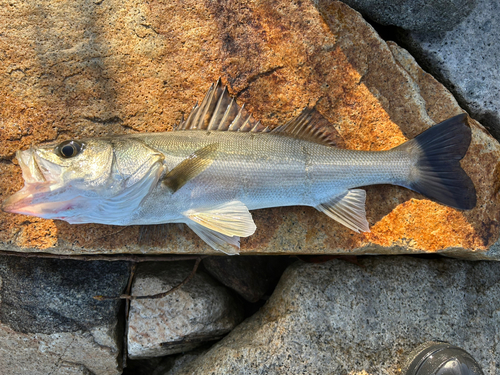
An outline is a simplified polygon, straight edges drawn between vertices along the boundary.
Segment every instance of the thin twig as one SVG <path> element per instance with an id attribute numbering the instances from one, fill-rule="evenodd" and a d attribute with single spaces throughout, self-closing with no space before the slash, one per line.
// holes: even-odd
<path id="1" fill-rule="evenodd" d="M 121 296 L 121 298 L 124 298 L 128 300 L 151 299 L 160 299 L 174 292 L 190 281 L 195 275 L 200 263 L 203 257 L 199 257 L 196 261 L 194 266 L 190 274 L 180 283 L 176 286 L 169 290 L 165 292 L 150 296 L 130 296 L 132 295 Z"/>
<path id="2" fill-rule="evenodd" d="M 93 298 L 100 300 L 113 300 L 124 299 L 129 300 L 152 299 L 159 299 L 164 297 L 174 292 L 190 281 L 195 275 L 201 261 L 204 257 L 199 256 L 196 260 L 195 264 L 190 274 L 180 283 L 174 287 L 169 290 L 168 291 L 153 295 L 141 296 L 133 296 L 129 293 L 123 294 L 118 297 L 102 296 L 96 296 Z"/>

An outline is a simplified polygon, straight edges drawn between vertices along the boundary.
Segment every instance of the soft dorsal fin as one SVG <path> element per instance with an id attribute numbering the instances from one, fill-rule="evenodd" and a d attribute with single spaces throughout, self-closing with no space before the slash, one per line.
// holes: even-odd
<path id="1" fill-rule="evenodd" d="M 215 84 L 212 84 L 200 105 L 196 104 L 185 121 L 183 121 L 175 130 L 203 130 L 226 131 L 261 132 L 270 131 L 253 118 L 243 107 L 239 107 L 235 99 L 230 97 L 227 91 L 227 87 L 222 87 L 220 78 Z"/>
<path id="2" fill-rule="evenodd" d="M 330 136 L 335 135 L 337 139 L 339 135 L 329 122 L 313 107 L 306 107 L 301 113 L 300 115 L 287 123 L 272 130 L 271 132 L 289 136 L 329 146 L 338 146 L 338 141 L 333 140 Z M 335 134 L 330 134 L 326 131 L 326 127 L 331 128 L 330 131 Z"/>

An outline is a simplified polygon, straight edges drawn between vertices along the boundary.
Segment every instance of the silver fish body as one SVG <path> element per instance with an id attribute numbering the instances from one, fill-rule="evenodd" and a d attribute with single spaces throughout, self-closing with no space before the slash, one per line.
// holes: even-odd
<path id="1" fill-rule="evenodd" d="M 316 207 L 354 187 L 378 184 L 390 184 L 403 185 L 407 180 L 411 165 L 411 161 L 406 152 L 395 150 L 380 152 L 371 152 L 344 150 L 290 137 L 268 133 L 201 131 L 191 131 L 137 135 L 133 136 L 164 155 L 165 170 L 171 170 L 197 150 L 215 143 L 218 145 L 217 155 L 212 165 L 174 194 L 166 194 L 161 184 L 157 185 L 145 199 L 140 210 L 132 215 L 129 221 L 122 224 L 154 224 L 177 220 L 182 222 L 184 217 L 178 213 L 192 208 L 218 205 L 231 200 L 241 201 L 250 210 L 272 207 L 302 205 Z"/>
<path id="2" fill-rule="evenodd" d="M 40 146 L 18 153 L 17 158 L 23 171 L 26 186 L 3 203 L 5 211 L 65 220 L 71 223 L 98 223 L 119 225 L 185 223 L 213 248 L 230 254 L 237 253 L 240 238 L 253 234 L 256 228 L 249 210 L 280 206 L 306 205 L 314 207 L 355 231 L 369 231 L 365 210 L 365 191 L 357 187 L 378 184 L 400 185 L 417 191 L 441 203 L 461 209 L 472 209 L 476 204 L 475 186 L 459 164 L 467 150 L 472 136 L 464 115 L 459 115 L 431 128 L 417 137 L 391 150 L 378 152 L 356 151 L 336 148 L 325 132 L 317 126 L 322 118 L 314 109 L 306 109 L 294 120 L 272 131 L 265 129 L 231 99 L 219 83 L 211 87 L 200 106 L 195 106 L 189 117 L 174 132 L 138 134 L 68 141 Z"/>

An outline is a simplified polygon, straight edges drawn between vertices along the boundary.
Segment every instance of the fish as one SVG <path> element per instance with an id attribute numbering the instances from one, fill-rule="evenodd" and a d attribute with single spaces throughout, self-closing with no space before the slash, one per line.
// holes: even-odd
<path id="1" fill-rule="evenodd" d="M 460 114 L 431 127 L 413 139 L 387 151 L 362 151 L 339 148 L 322 125 L 326 119 L 313 107 L 306 107 L 296 118 L 272 130 L 266 128 L 232 98 L 219 79 L 209 89 L 200 105 L 196 104 L 188 116 L 173 131 L 154 133 L 141 133 L 94 138 L 68 140 L 39 145 L 17 153 L 16 158 L 22 170 L 25 186 L 2 204 L 3 211 L 52 219 L 64 220 L 72 224 L 95 223 L 124 226 L 184 223 L 212 248 L 227 254 L 238 254 L 240 247 L 240 238 L 253 235 L 257 229 L 250 211 L 277 206 L 311 206 L 357 233 L 370 231 L 365 209 L 366 193 L 361 187 L 378 184 L 393 184 L 413 190 L 438 203 L 462 210 L 470 210 L 476 206 L 476 192 L 473 182 L 459 164 L 470 146 L 471 133 L 466 114 Z"/>

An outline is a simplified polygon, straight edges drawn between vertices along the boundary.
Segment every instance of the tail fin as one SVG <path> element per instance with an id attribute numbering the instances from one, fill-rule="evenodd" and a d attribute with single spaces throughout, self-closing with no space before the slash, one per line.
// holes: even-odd
<path id="1" fill-rule="evenodd" d="M 406 187 L 418 192 L 433 200 L 451 207 L 466 210 L 474 208 L 476 204 L 476 192 L 473 182 L 461 167 L 459 161 L 465 156 L 471 140 L 471 130 L 467 123 L 467 114 L 461 114 L 435 125 L 415 138 L 398 147 L 397 149 L 407 151 L 413 160 L 417 159 L 410 174 L 410 181 Z"/>

